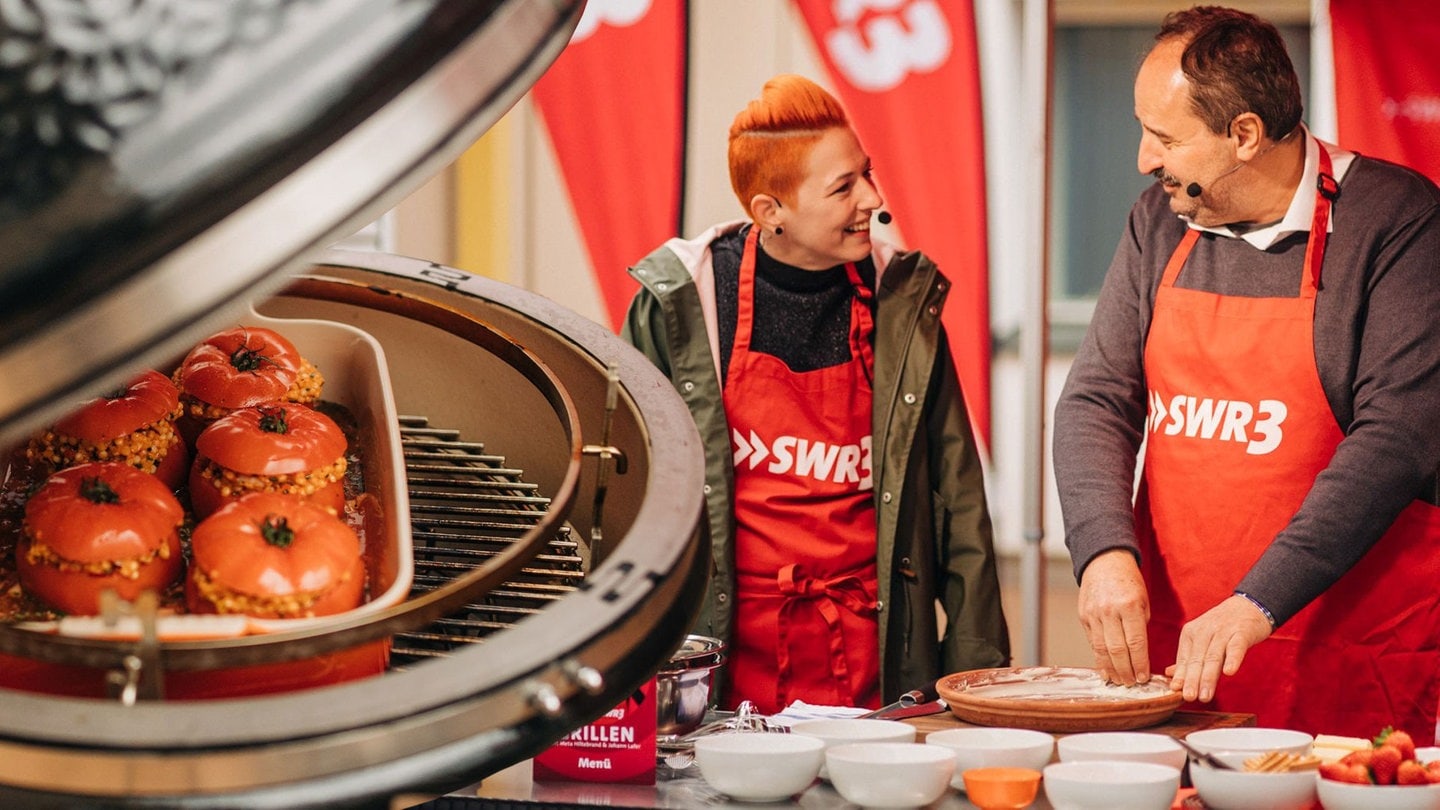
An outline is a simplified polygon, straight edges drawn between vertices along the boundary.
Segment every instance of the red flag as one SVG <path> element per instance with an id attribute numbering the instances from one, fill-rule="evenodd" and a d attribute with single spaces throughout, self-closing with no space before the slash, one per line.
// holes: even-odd
<path id="1" fill-rule="evenodd" d="M 668 0 L 589 0 L 570 43 L 531 91 L 546 128 L 590 257 L 592 270 L 614 327 L 620 323 L 637 286 L 624 269 L 680 230 L 685 119 L 685 4 Z"/>
<path id="2" fill-rule="evenodd" d="M 990 336 L 983 134 L 975 23 L 971 0 L 796 0 L 854 126 L 875 167 L 878 183 L 906 243 L 927 253 L 954 283 L 943 318 L 976 433 L 985 448 L 990 445 Z"/>
<path id="3" fill-rule="evenodd" d="M 1413 167 L 1440 182 L 1440 66 L 1434 52 L 1440 41 L 1440 17 L 1435 14 L 1434 0 L 1390 0 L 1381 7 L 1371 0 L 1331 0 L 1330 7 L 1334 61 L 1338 140 L 1346 148 Z"/>

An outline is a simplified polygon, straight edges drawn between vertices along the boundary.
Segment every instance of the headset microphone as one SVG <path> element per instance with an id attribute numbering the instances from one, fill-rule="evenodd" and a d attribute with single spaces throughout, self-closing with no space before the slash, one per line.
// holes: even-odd
<path id="1" fill-rule="evenodd" d="M 1192 198 L 1197 198 L 1203 193 L 1204 189 L 1198 182 L 1191 182 L 1185 188 L 1186 194 Z M 1241 161 L 1232 166 L 1232 167 L 1213 178 L 1209 183 L 1212 184 L 1220 179 L 1233 173 L 1246 165 L 1246 162 Z"/>
<path id="2" fill-rule="evenodd" d="M 1189 197 L 1194 198 L 1200 197 L 1204 190 L 1198 182 L 1191 182 L 1185 188 L 1185 192 Z M 1288 134 L 1274 141 L 1256 154 L 1252 160 L 1257 159 L 1266 154 L 1288 138 Z M 1210 182 L 1212 184 L 1222 178 L 1238 170 L 1246 165 L 1246 161 L 1238 161 L 1235 165 L 1213 178 Z"/>
<path id="3" fill-rule="evenodd" d="M 891 223 L 893 219 L 892 215 L 887 211 L 882 210 L 876 216 L 881 225 L 887 225 Z"/>
<path id="4" fill-rule="evenodd" d="M 1192 198 L 1196 198 L 1200 196 L 1204 190 L 1200 184 L 1192 181 L 1185 188 L 1186 194 Z M 1213 178 L 1209 183 L 1212 184 L 1245 166 L 1245 161 L 1238 162 L 1229 169 Z"/>

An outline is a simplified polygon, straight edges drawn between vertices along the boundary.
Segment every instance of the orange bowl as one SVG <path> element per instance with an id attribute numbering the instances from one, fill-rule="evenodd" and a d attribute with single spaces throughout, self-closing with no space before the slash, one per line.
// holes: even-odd
<path id="1" fill-rule="evenodd" d="M 982 810 L 1019 810 L 1033 803 L 1037 795 L 1041 772 L 1033 769 L 1010 767 L 985 767 L 968 769 L 962 775 L 968 800 Z"/>

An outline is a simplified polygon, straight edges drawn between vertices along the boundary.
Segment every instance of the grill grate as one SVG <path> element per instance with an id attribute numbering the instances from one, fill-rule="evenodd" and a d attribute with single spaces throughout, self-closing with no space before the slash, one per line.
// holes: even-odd
<path id="1" fill-rule="evenodd" d="M 463 441 L 456 430 L 433 427 L 425 416 L 401 416 L 399 421 L 410 497 L 415 570 L 412 597 L 442 586 L 498 554 L 540 521 L 550 502 L 534 484 L 523 481 L 523 470 L 508 467 L 503 456 L 486 454 L 482 443 Z M 550 541 L 546 550 L 502 586 L 487 593 L 483 601 L 466 605 L 463 609 L 420 630 L 394 635 L 391 657 L 392 670 L 444 655 L 460 646 L 480 642 L 488 636 L 542 610 L 577 588 L 584 575 L 584 563 L 570 527 L 565 524 Z"/>

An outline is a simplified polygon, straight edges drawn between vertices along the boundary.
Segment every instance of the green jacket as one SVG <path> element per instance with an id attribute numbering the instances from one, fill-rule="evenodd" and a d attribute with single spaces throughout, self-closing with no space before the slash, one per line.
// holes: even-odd
<path id="1" fill-rule="evenodd" d="M 1009 639 L 1002 609 L 981 465 L 940 317 L 949 283 L 920 252 L 900 252 L 880 244 L 876 249 L 877 287 L 872 471 L 876 503 L 881 692 L 886 703 L 952 672 L 1009 665 Z M 728 641 L 732 629 L 734 589 L 732 452 L 715 355 L 715 311 L 709 245 L 717 236 L 745 224 L 737 221 L 717 226 L 694 240 L 671 239 L 629 270 L 643 287 L 632 302 L 620 335 L 647 355 L 670 378 L 691 411 L 706 449 L 706 498 L 713 559 L 708 591 L 694 632 Z M 945 633 L 940 642 L 935 602 L 938 598 L 945 617 Z"/>

